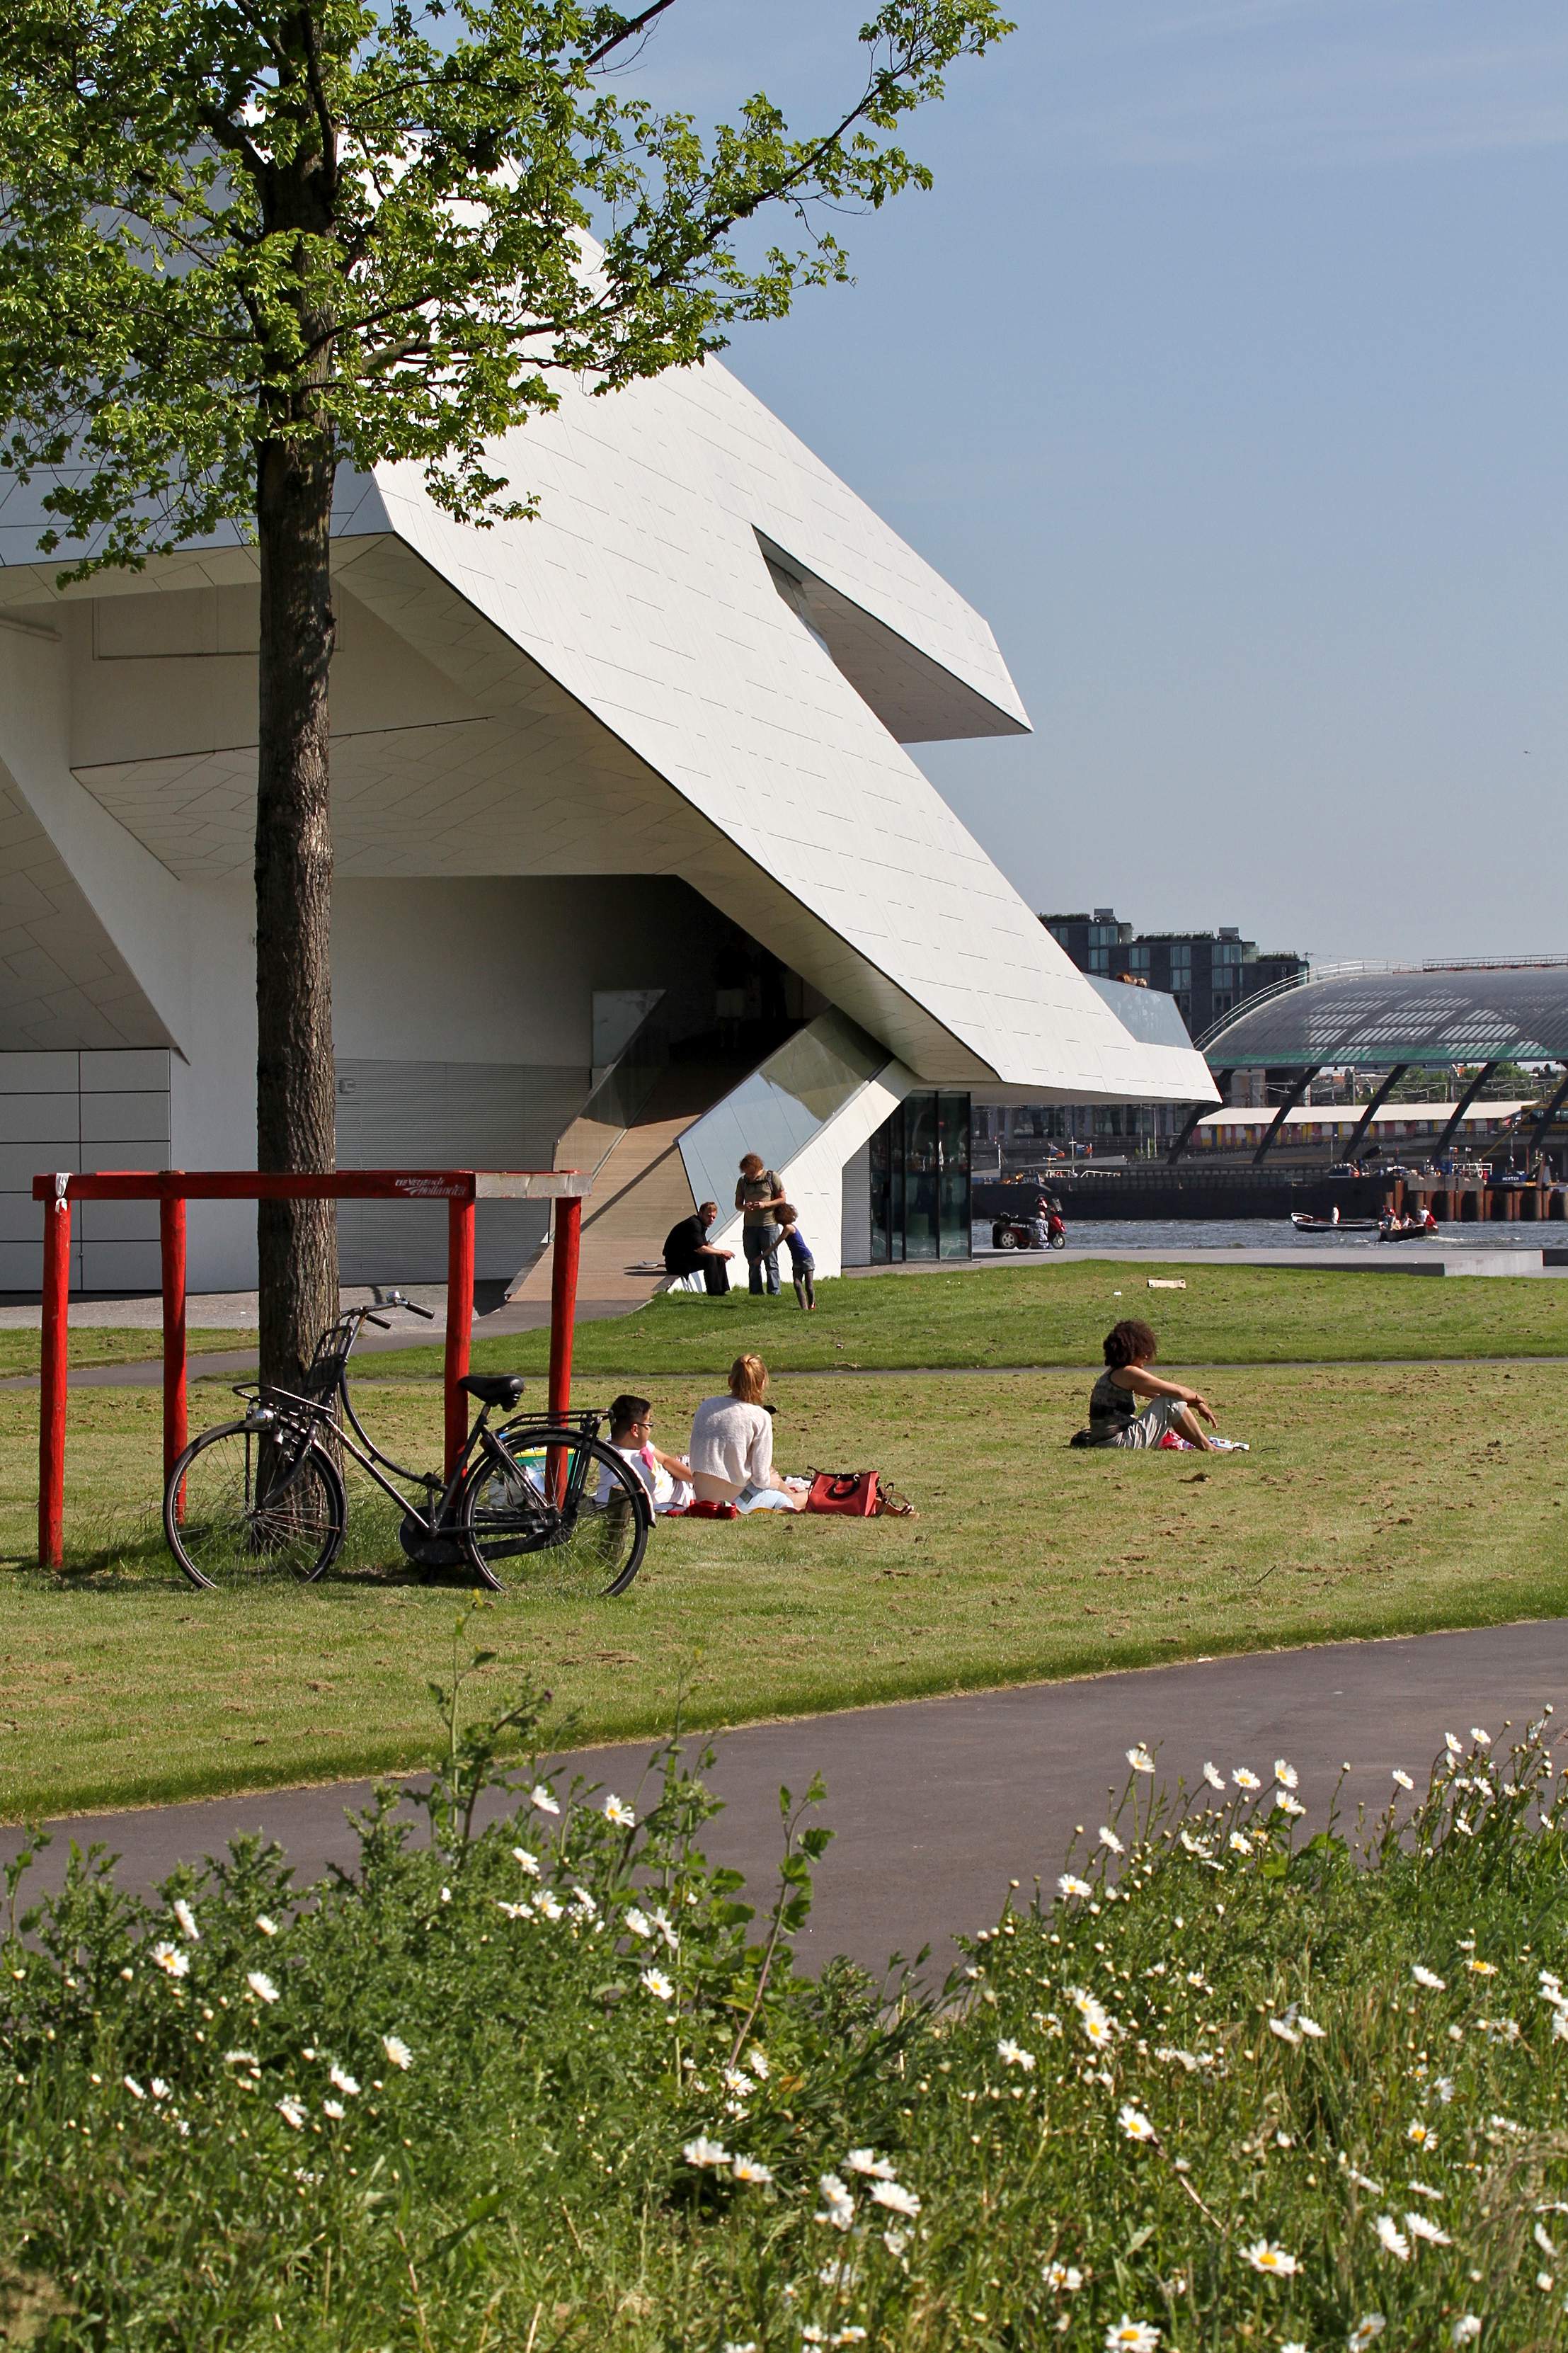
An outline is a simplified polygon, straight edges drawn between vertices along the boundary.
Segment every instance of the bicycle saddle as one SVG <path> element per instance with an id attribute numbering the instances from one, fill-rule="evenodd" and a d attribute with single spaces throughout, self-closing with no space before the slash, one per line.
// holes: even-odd
<path id="1" fill-rule="evenodd" d="M 525 1386 L 523 1377 L 512 1375 L 468 1376 L 459 1383 L 460 1388 L 479 1403 L 508 1411 L 521 1400 Z"/>

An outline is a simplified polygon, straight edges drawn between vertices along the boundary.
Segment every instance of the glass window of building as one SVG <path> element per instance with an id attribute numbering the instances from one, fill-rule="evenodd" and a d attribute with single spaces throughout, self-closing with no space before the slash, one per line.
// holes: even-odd
<path id="1" fill-rule="evenodd" d="M 870 1256 L 873 1263 L 966 1258 L 972 1254 L 971 1206 L 971 1107 L 968 1093 L 943 1091 L 911 1092 L 870 1139 Z"/>

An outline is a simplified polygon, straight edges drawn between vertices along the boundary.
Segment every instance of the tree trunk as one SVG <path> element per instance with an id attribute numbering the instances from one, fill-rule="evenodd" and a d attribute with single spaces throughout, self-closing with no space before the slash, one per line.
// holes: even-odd
<path id="1" fill-rule="evenodd" d="M 330 1172 L 335 1168 L 335 1084 L 331 1022 L 330 927 L 332 862 L 330 805 L 329 670 L 334 637 L 330 565 L 330 528 L 334 465 L 327 437 L 266 441 L 258 453 L 258 508 L 260 583 L 258 765 L 255 860 L 258 1041 L 258 1166 L 263 1171 Z M 281 1199 L 258 1205 L 260 1373 L 262 1382 L 298 1391 L 318 1336 L 339 1314 L 339 1289 L 335 1203 Z"/>

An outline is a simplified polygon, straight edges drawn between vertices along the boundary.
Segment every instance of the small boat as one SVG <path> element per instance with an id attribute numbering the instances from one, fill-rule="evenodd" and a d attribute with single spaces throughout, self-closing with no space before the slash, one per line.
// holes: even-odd
<path id="1" fill-rule="evenodd" d="M 1394 1243 L 1437 1238 L 1437 1229 L 1422 1226 L 1384 1229 L 1379 1226 L 1379 1240 L 1385 1243 Z"/>
<path id="2" fill-rule="evenodd" d="M 1378 1221 L 1373 1218 L 1331 1219 L 1323 1219 L 1303 1211 L 1293 1210 L 1289 1213 L 1292 1225 L 1300 1231 L 1330 1234 L 1368 1232 L 1376 1230 Z"/>

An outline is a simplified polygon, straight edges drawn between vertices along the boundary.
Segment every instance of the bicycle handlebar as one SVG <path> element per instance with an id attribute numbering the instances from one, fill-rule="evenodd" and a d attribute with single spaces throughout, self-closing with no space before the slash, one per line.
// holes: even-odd
<path id="1" fill-rule="evenodd" d="M 383 1329 L 389 1329 L 390 1325 L 385 1318 L 380 1316 L 366 1311 L 363 1319 Z"/>

